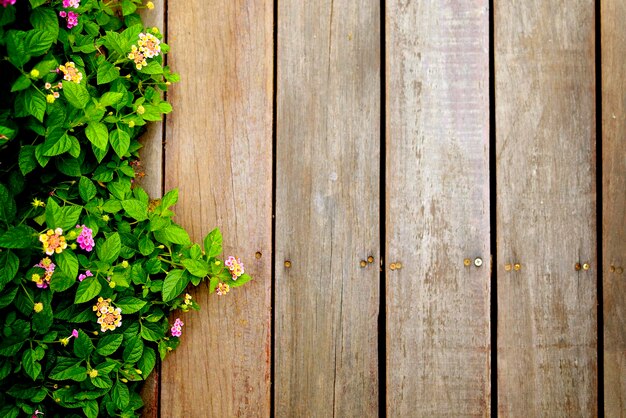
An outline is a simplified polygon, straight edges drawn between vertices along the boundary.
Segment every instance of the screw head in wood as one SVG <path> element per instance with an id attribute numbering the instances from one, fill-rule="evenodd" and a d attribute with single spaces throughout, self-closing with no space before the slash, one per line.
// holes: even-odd
<path id="1" fill-rule="evenodd" d="M 257 251 L 255 254 L 255 258 L 258 259 L 260 259 L 262 257 L 262 253 Z"/>
<path id="2" fill-rule="evenodd" d="M 577 262 L 575 265 L 575 269 L 576 271 L 580 271 L 582 267 L 580 263 Z"/>
<path id="3" fill-rule="evenodd" d="M 361 260 L 360 263 L 360 267 L 362 268 L 366 267 L 367 264 L 365 260 Z"/>
<path id="4" fill-rule="evenodd" d="M 291 267 L 291 262 L 288 260 L 287 259 L 284 263 L 284 267 L 289 268 Z"/>
<path id="5" fill-rule="evenodd" d="M 611 265 L 609 269 L 610 272 L 613 273 L 617 270 L 616 269 L 615 266 Z"/>
<path id="6" fill-rule="evenodd" d="M 463 260 L 463 264 L 466 266 L 470 266 L 471 262 L 472 261 L 468 258 L 466 258 Z"/>
<path id="7" fill-rule="evenodd" d="M 477 267 L 481 267 L 483 263 L 483 261 L 480 257 L 476 257 L 474 261 L 474 265 Z"/>
<path id="8" fill-rule="evenodd" d="M 507 263 L 507 265 L 506 263 L 504 267 L 505 271 L 507 271 L 508 272 L 512 270 L 512 265 L 509 263 Z"/>
<path id="9" fill-rule="evenodd" d="M 584 263 L 582 267 L 585 271 L 590 269 L 590 265 L 588 263 Z"/>
<path id="10" fill-rule="evenodd" d="M 514 266 L 514 270 L 517 271 L 521 270 L 521 264 L 519 263 L 515 263 Z"/>
<path id="11" fill-rule="evenodd" d="M 396 265 L 395 263 L 391 263 L 389 267 L 390 267 L 391 270 L 395 270 L 396 269 Z"/>
<path id="12" fill-rule="evenodd" d="M 402 264 L 400 262 L 396 262 L 396 269 L 400 269 L 402 268 Z"/>
<path id="13" fill-rule="evenodd" d="M 373 263 L 374 261 L 374 257 L 372 256 L 368 256 L 367 261 L 369 263 Z"/>

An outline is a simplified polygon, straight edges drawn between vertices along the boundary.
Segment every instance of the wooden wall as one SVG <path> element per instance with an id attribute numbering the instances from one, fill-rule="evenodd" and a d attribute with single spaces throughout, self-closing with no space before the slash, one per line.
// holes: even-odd
<path id="1" fill-rule="evenodd" d="M 226 253 L 240 256 L 255 280 L 225 297 L 209 296 L 203 287 L 193 292 L 203 310 L 185 315 L 186 331 L 180 348 L 166 360 L 144 389 L 145 417 L 416 417 L 449 416 L 626 417 L 626 69 L 626 4 L 621 0 L 496 0 L 386 0 L 279 0 L 162 1 L 145 13 L 150 25 L 163 27 L 172 48 L 167 61 L 183 80 L 167 93 L 175 111 L 145 135 L 146 188 L 155 196 L 175 186 L 181 191 L 176 217 L 197 240 L 216 225 L 225 233 Z"/>

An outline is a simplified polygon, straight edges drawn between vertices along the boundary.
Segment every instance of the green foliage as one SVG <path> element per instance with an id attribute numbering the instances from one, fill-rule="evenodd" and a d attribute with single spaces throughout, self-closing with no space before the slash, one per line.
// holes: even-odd
<path id="1" fill-rule="evenodd" d="M 186 230 L 174 222 L 171 208 L 178 201 L 178 190 L 169 191 L 159 200 L 152 199 L 137 185 L 143 174 L 138 153 L 140 146 L 138 140 L 148 122 L 159 120 L 173 109 L 162 95 L 178 78 L 162 61 L 168 49 L 157 29 L 144 29 L 137 11 L 145 7 L 140 0 L 82 0 L 78 8 L 64 8 L 62 0 L 17 0 L 15 5 L 0 6 L 0 148 L 0 330 L 0 417 L 31 416 L 37 409 L 48 417 L 83 416 L 138 416 L 142 403 L 138 393 L 144 379 L 167 354 L 178 346 L 180 333 L 170 321 L 171 312 L 200 308 L 185 291 L 205 281 L 209 291 L 222 294 L 251 280 L 234 256 L 223 261 L 217 258 L 222 252 L 222 234 L 216 229 L 209 233 L 200 245 L 192 243 Z M 73 28 L 59 12 L 77 12 L 79 21 Z M 152 44 L 139 43 L 147 38 Z"/>

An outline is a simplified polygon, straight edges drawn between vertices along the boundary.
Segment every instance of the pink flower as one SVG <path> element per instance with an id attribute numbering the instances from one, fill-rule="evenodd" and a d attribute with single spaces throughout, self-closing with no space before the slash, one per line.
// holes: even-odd
<path id="1" fill-rule="evenodd" d="M 176 337 L 180 337 L 182 334 L 182 326 L 185 324 L 179 319 L 181 318 L 177 318 L 174 324 L 171 328 L 171 332 L 172 336 Z"/>
<path id="2" fill-rule="evenodd" d="M 77 225 L 77 228 L 82 228 L 81 232 L 76 241 L 79 243 L 80 248 L 89 252 L 91 251 L 95 245 L 93 238 L 93 231 L 89 228 L 84 225 Z"/>
<path id="3" fill-rule="evenodd" d="M 56 267 L 49 257 L 46 257 L 33 267 L 38 267 L 45 270 L 43 278 L 42 276 L 36 273 L 32 275 L 32 281 L 36 283 L 37 287 L 43 289 L 47 288 Z"/>
<path id="4" fill-rule="evenodd" d="M 78 336 L 78 330 L 74 329 L 73 328 L 71 335 L 72 337 L 77 338 Z"/>
<path id="5" fill-rule="evenodd" d="M 74 8 L 78 8 L 80 4 L 80 0 L 63 0 L 63 7 L 66 8 L 72 7 Z"/>
<path id="6" fill-rule="evenodd" d="M 241 276 L 244 272 L 244 266 L 240 259 L 233 256 L 229 256 L 224 263 L 227 267 L 231 273 L 233 280 L 237 280 L 237 278 Z"/>
<path id="7" fill-rule="evenodd" d="M 6 8 L 8 5 L 12 5 L 15 4 L 16 0 L 0 0 L 0 4 L 4 7 Z"/>
<path id="8" fill-rule="evenodd" d="M 93 275 L 90 270 L 88 270 L 84 273 L 86 274 L 79 274 L 78 279 L 81 283 L 85 278 L 89 277 L 93 277 Z"/>
<path id="9" fill-rule="evenodd" d="M 70 11 L 69 13 L 68 11 L 67 24 L 67 28 L 70 29 L 77 25 L 78 23 L 78 14 L 75 13 Z"/>
<path id="10" fill-rule="evenodd" d="M 67 17 L 67 12 L 65 11 L 60 11 L 59 14 L 59 16 L 64 18 Z"/>
<path id="11" fill-rule="evenodd" d="M 44 415 L 44 413 L 39 411 L 37 408 L 32 415 L 31 418 L 37 418 L 37 415 L 42 414 L 40 415 Z M 16 0 L 12 0 L 14 1 Z"/>

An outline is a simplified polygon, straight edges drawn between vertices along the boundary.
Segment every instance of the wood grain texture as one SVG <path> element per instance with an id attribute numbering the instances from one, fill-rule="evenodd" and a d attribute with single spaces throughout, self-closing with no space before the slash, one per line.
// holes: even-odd
<path id="1" fill-rule="evenodd" d="M 626 272 L 626 183 L 626 33 L 622 25 L 626 19 L 626 3 L 621 0 L 603 0 L 601 5 L 602 93 L 602 153 L 603 171 L 603 268 L 604 320 L 604 364 L 605 416 L 610 418 L 626 417 Z"/>
<path id="2" fill-rule="evenodd" d="M 489 117 L 489 10 L 487 1 L 458 2 L 454 0 L 410 2 L 395 0 L 387 3 L 387 135 L 386 220 L 387 400 L 387 415 L 391 417 L 440 416 L 490 416 L 490 334 Z M 477 268 L 473 262 L 479 256 L 484 264 Z M 471 260 L 471 266 L 464 266 L 465 257 Z M 399 262 L 402 268 L 391 270 Z"/>
<path id="3" fill-rule="evenodd" d="M 595 153 L 595 33 L 594 1 L 538 0 L 523 1 L 501 0 L 495 2 L 495 58 L 497 198 L 498 356 L 498 409 L 501 416 L 566 417 L 597 417 L 597 299 Z M 575 270 L 576 263 L 589 264 L 589 270 Z"/>
<path id="4" fill-rule="evenodd" d="M 380 128 L 380 2 L 351 0 L 286 0 L 278 2 L 277 125 L 275 344 L 275 416 L 280 417 L 369 417 L 378 415 L 378 396 L 377 329 L 379 298 L 379 204 Z M 359 262 L 373 256 L 376 260 L 362 268 Z M 284 266 L 285 261 L 292 263 L 290 269 Z"/>
<path id="5" fill-rule="evenodd" d="M 176 207 L 177 221 L 190 230 L 194 240 L 199 240 L 215 226 L 219 226 L 224 235 L 225 255 L 239 255 L 255 280 L 223 297 L 209 296 L 206 288 L 200 287 L 192 294 L 202 307 L 201 311 L 184 315 L 185 329 L 180 348 L 162 364 L 161 417 L 264 417 L 270 414 L 270 347 L 272 156 L 273 3 L 269 0 L 222 0 L 208 4 L 201 0 L 181 2 L 170 2 L 168 6 L 169 63 L 181 76 L 181 82 L 168 93 L 175 110 L 167 120 L 166 173 L 166 188 L 179 187 L 181 197 Z M 255 252 L 261 253 L 261 258 L 255 258 Z"/>
<path id="6" fill-rule="evenodd" d="M 142 136 L 140 140 L 143 146 L 140 152 L 142 164 L 147 175 L 141 180 L 140 184 L 148 193 L 152 198 L 161 198 L 163 191 L 163 122 L 152 122 L 147 125 L 147 130 Z M 153 10 L 145 9 L 141 10 L 141 14 L 145 27 L 157 27 L 161 32 L 165 31 L 165 0 L 154 1 L 155 6 Z"/>

